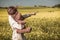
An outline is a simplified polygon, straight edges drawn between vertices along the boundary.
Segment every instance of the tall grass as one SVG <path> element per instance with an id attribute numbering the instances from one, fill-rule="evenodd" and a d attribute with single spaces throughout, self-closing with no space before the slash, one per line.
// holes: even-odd
<path id="1" fill-rule="evenodd" d="M 27 28 L 27 26 L 32 27 L 32 29 L 31 33 L 25 33 L 25 35 L 27 39 L 28 40 L 60 40 L 60 18 L 52 18 L 54 19 L 48 18 L 41 18 L 43 19 L 37 18 L 28 18 L 30 19 L 26 19 L 26 23 L 27 21 L 26 26 Z M 0 40 L 11 40 L 12 32 L 11 27 L 10 27 L 8 22 L 6 21 L 4 22 L 0 22 Z"/>
<path id="2" fill-rule="evenodd" d="M 27 24 L 27 25 L 32 27 L 32 32 L 31 32 L 31 35 L 28 38 L 31 38 L 31 40 L 60 40 L 59 36 L 60 37 L 60 31 L 59 30 L 60 30 L 60 18 L 51 19 L 51 18 L 47 19 L 46 18 L 40 19 L 38 18 L 36 19 L 35 18 L 28 21 Z M 31 36 L 31 37 L 30 37 Z"/>

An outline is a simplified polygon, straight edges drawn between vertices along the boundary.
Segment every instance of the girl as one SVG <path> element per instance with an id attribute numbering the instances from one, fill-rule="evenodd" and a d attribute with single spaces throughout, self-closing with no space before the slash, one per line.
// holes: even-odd
<path id="1" fill-rule="evenodd" d="M 24 15 L 22 17 L 22 15 L 18 13 L 17 8 L 13 6 L 8 7 L 8 11 L 7 9 L 8 13 L 9 18 L 8 16 L 9 22 L 9 23 L 13 31 L 12 40 L 26 40 L 25 35 L 24 37 L 24 33 L 28 33 L 32 30 L 31 29 L 30 27 L 24 28 L 24 26 L 26 22 L 23 20 L 26 18 L 32 16 L 30 15 L 35 15 L 36 13 Z"/>

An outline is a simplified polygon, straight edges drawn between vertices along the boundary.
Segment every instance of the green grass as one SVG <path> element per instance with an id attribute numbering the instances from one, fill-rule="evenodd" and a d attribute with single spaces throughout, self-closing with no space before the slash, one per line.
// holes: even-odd
<path id="1" fill-rule="evenodd" d="M 47 8 L 45 9 L 18 9 L 18 11 L 24 14 L 28 13 L 32 11 L 32 12 L 39 11 L 39 12 L 36 16 L 32 16 L 28 18 L 24 21 L 28 22 L 26 24 L 26 28 L 27 26 L 32 27 L 32 29 L 31 33 L 25 33 L 25 35 L 27 39 L 28 40 L 60 40 L 60 17 L 59 12 L 60 14 L 60 9 L 54 8 L 56 9 L 52 8 Z M 12 31 L 10 26 L 8 22 L 8 18 L 7 11 L 6 9 L 1 9 L 3 10 L 0 9 L 1 14 L 0 15 L 0 40 L 11 40 L 12 36 Z"/>

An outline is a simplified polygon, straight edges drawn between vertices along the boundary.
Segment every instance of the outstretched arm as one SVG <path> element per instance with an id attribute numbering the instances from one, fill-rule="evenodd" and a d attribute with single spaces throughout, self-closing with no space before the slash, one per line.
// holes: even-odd
<path id="1" fill-rule="evenodd" d="M 34 12 L 34 13 L 22 15 L 23 20 L 33 15 L 36 15 L 37 12 Z"/>

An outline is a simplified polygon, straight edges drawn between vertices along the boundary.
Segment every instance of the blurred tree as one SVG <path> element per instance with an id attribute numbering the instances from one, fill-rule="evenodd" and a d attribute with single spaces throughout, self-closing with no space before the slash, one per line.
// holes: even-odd
<path id="1" fill-rule="evenodd" d="M 37 5 L 34 5 L 34 7 L 37 7 Z"/>
<path id="2" fill-rule="evenodd" d="M 53 8 L 57 7 L 60 8 L 60 4 L 57 4 L 53 6 Z"/>

